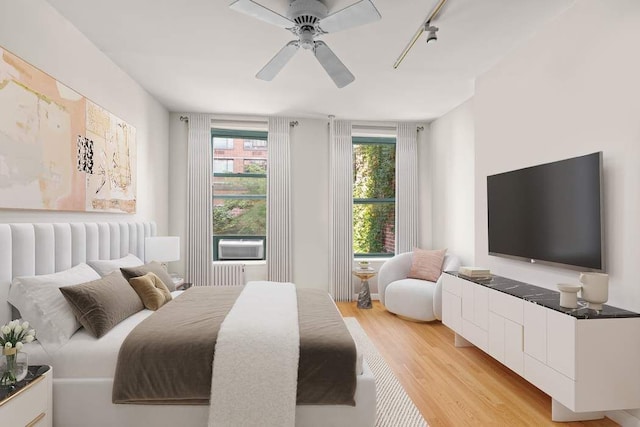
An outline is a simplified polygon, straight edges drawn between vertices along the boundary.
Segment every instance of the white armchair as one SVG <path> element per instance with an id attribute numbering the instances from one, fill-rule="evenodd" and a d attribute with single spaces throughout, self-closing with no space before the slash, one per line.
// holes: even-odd
<path id="1" fill-rule="evenodd" d="M 379 270 L 378 279 L 378 291 L 380 300 L 389 312 L 414 321 L 426 321 L 441 320 L 442 306 L 441 288 L 442 276 L 435 282 L 417 279 L 407 278 L 412 264 L 413 252 L 407 252 L 393 257 L 385 262 Z M 446 254 L 443 263 L 443 271 L 457 271 L 460 266 L 460 260 L 454 255 Z"/>

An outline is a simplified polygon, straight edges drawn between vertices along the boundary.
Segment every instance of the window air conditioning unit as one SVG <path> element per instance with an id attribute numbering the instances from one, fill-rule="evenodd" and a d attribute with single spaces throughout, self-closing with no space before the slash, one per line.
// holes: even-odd
<path id="1" fill-rule="evenodd" d="M 264 258 L 264 251 L 263 240 L 244 240 L 222 239 L 218 241 L 218 258 L 221 260 L 242 259 L 240 260 L 255 259 L 260 260 Z"/>

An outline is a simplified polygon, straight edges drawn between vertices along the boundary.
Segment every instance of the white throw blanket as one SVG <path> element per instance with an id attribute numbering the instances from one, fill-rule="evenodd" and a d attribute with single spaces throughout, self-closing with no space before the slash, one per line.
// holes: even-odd
<path id="1" fill-rule="evenodd" d="M 209 420 L 209 427 L 249 427 L 253 426 L 268 427 L 286 427 L 295 425 L 295 415 L 299 350 L 299 331 L 296 289 L 292 283 L 260 282 L 248 282 L 223 322 L 218 335 L 213 366 Z"/>

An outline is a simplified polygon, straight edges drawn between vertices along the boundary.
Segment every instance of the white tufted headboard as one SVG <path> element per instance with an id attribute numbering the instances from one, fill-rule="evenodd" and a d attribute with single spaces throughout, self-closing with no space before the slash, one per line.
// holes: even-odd
<path id="1" fill-rule="evenodd" d="M 119 258 L 131 253 L 144 260 L 144 249 L 145 237 L 155 236 L 157 232 L 156 224 L 152 222 L 121 222 L 119 223 L 28 223 L 0 224 L 0 326 L 11 319 L 11 307 L 7 300 L 10 284 L 14 277 L 46 274 L 62 271 L 89 260 Z"/>

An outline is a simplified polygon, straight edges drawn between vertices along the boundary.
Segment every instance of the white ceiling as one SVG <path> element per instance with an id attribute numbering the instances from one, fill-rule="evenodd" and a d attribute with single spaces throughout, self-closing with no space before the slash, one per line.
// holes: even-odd
<path id="1" fill-rule="evenodd" d="M 47 0 L 115 62 L 171 111 L 261 115 L 289 115 L 299 117 L 325 117 L 330 114 L 343 118 L 366 120 L 429 120 L 439 117 L 473 95 L 475 77 L 486 71 L 513 48 L 531 36 L 545 23 L 567 8 L 575 0 L 449 0 L 434 23 L 440 28 L 438 42 L 427 45 L 424 34 L 397 70 L 392 65 L 413 34 L 436 4 L 438 0 L 376 0 L 375 4 L 382 15 L 381 21 L 322 37 L 356 77 L 356 81 L 341 90 L 336 87 L 310 52 L 301 50 L 271 83 L 253 77 L 292 36 L 290 32 L 228 9 L 231 0 L 108 0 Z M 284 15 L 290 0 L 256 0 L 261 4 Z M 330 11 L 341 9 L 356 0 L 324 0 Z"/>

